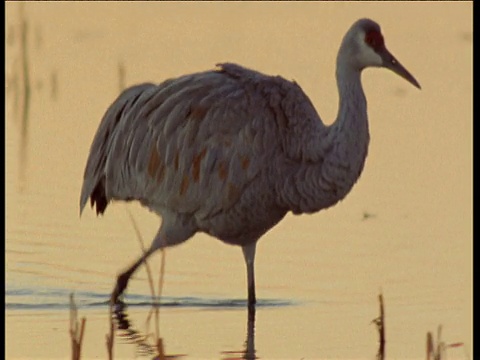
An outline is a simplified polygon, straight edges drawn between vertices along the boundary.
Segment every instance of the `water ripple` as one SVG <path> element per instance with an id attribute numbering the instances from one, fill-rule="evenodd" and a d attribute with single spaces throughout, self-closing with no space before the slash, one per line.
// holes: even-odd
<path id="1" fill-rule="evenodd" d="M 12 310 L 56 310 L 69 308 L 69 294 L 72 292 L 65 289 L 44 289 L 20 288 L 18 289 L 7 289 L 5 293 L 5 309 Z M 208 298 L 202 297 L 162 297 L 159 302 L 159 306 L 164 307 L 192 308 L 227 309 L 243 308 L 247 307 L 247 301 L 243 299 Z M 84 292 L 75 292 L 75 299 L 76 303 L 79 308 L 96 308 L 105 307 L 108 305 L 110 294 L 104 293 Z M 153 303 L 151 296 L 147 295 L 131 294 L 127 294 L 124 300 L 130 307 L 138 308 L 145 307 L 151 307 Z M 298 303 L 291 300 L 279 299 L 257 299 L 257 308 L 266 307 L 280 307 L 298 305 Z"/>

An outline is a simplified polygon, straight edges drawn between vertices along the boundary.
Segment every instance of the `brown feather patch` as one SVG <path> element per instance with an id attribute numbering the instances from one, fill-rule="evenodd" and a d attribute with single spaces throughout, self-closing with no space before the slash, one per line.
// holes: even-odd
<path id="1" fill-rule="evenodd" d="M 190 111 L 188 117 L 192 119 L 201 120 L 203 119 L 208 111 L 208 108 L 203 106 L 196 106 L 192 108 L 190 108 Z"/>
<path id="2" fill-rule="evenodd" d="M 230 182 L 228 182 L 227 187 L 228 185 L 227 192 L 227 198 L 229 202 L 233 202 L 236 201 L 240 194 L 238 187 L 233 184 Z"/>
<path id="3" fill-rule="evenodd" d="M 241 159 L 241 166 L 243 170 L 245 170 L 249 167 L 250 159 L 246 156 L 242 156 Z"/>
<path id="4" fill-rule="evenodd" d="M 180 195 L 184 195 L 188 188 L 189 184 L 189 179 L 187 175 L 184 175 L 180 188 L 180 192 L 179 193 Z"/>
<path id="5" fill-rule="evenodd" d="M 159 183 L 163 180 L 164 172 L 164 165 L 162 160 L 157 150 L 156 146 L 153 146 L 150 155 L 147 171 L 151 178 L 156 178 L 158 183 Z"/>
<path id="6" fill-rule="evenodd" d="M 200 167 L 202 159 L 205 157 L 206 153 L 206 149 L 204 148 L 200 153 L 194 156 L 192 164 L 193 172 L 193 180 L 194 182 L 198 182 L 200 177 Z"/>
<path id="7" fill-rule="evenodd" d="M 225 162 L 222 161 L 219 165 L 218 173 L 221 180 L 226 180 L 228 173 L 228 171 Z"/>

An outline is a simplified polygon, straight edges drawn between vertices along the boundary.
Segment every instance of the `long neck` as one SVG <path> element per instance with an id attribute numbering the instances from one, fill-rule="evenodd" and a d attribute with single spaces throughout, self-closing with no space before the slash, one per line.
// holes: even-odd
<path id="1" fill-rule="evenodd" d="M 315 141 L 315 145 L 309 147 L 309 153 L 315 148 L 316 152 L 313 161 L 306 161 L 299 163 L 293 176 L 288 181 L 287 187 L 291 189 L 285 193 L 288 197 L 287 206 L 295 213 L 308 213 L 315 212 L 333 205 L 345 197 L 359 177 L 364 165 L 368 149 L 369 137 L 366 101 L 360 79 L 360 71 L 351 68 L 345 64 L 337 61 L 337 70 L 336 74 L 339 94 L 339 108 L 336 121 L 330 126 L 318 131 Z"/>
<path id="2" fill-rule="evenodd" d="M 369 132 L 368 125 L 367 104 L 361 81 L 361 72 L 337 60 L 337 67 L 336 74 L 339 97 L 339 107 L 336 121 L 331 126 L 329 130 L 329 136 L 333 144 L 333 149 L 329 155 L 332 161 L 340 165 L 349 165 L 354 173 L 361 171 L 367 154 L 369 142 Z"/>

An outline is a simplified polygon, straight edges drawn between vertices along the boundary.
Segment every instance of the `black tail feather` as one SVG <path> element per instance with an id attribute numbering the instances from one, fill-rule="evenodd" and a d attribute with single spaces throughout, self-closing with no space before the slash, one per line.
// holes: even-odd
<path id="1" fill-rule="evenodd" d="M 96 203 L 96 211 L 97 215 L 99 214 L 103 214 L 108 204 L 108 201 L 105 194 L 105 190 L 104 188 L 103 181 L 100 181 L 96 186 L 93 191 L 90 197 L 90 203 L 92 208 Z"/>

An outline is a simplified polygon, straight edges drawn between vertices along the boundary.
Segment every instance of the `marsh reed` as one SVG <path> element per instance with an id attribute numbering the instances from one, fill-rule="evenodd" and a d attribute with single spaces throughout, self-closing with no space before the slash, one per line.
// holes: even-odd
<path id="1" fill-rule="evenodd" d="M 72 360 L 79 360 L 81 357 L 81 350 L 84 332 L 85 330 L 86 319 L 84 316 L 81 320 L 81 322 L 78 321 L 78 310 L 74 300 L 74 296 L 72 292 L 70 295 L 70 324 L 69 333 L 71 341 L 72 355 Z"/>

